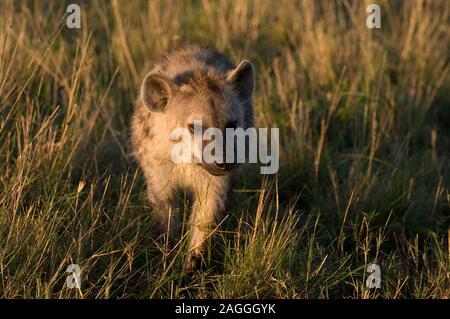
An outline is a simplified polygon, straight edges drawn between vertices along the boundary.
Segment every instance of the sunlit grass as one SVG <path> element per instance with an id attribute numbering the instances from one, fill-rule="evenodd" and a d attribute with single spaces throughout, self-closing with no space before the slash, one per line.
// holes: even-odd
<path id="1" fill-rule="evenodd" d="M 368 30 L 365 23 L 365 1 L 201 1 L 121 1 L 82 3 L 82 29 L 65 28 L 65 3 L 57 1 L 0 1 L 0 295 L 4 298 L 330 298 L 449 298 L 449 252 L 447 244 L 450 210 L 449 184 L 450 114 L 449 59 L 450 7 L 446 0 L 420 1 L 377 1 L 382 9 L 382 30 Z M 139 82 L 157 55 L 187 42 L 211 43 L 235 61 L 248 57 L 256 66 L 255 118 L 259 127 L 279 127 L 281 136 L 280 173 L 264 180 L 255 165 L 243 170 L 234 187 L 229 213 L 208 252 L 210 268 L 189 279 L 183 276 L 182 268 L 186 247 L 186 229 L 175 245 L 159 237 L 146 198 L 144 180 L 129 151 L 129 122 Z M 383 276 L 380 290 L 366 288 L 366 265 L 379 263 Z M 65 284 L 67 265 L 79 263 L 82 273 L 81 289 L 68 289 Z"/>

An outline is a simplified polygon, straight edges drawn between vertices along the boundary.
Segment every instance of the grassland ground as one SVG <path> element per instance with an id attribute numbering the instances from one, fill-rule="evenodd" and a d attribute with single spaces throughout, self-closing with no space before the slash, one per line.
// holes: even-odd
<path id="1" fill-rule="evenodd" d="M 449 186 L 450 160 L 449 2 L 445 0 L 421 1 L 377 1 L 382 11 L 382 28 L 373 30 L 366 27 L 368 1 L 262 1 L 80 1 L 82 28 L 70 29 L 65 26 L 67 1 L 9 1 L 0 1 L 0 297 L 5 298 L 266 298 L 449 298 L 449 259 L 448 236 L 450 208 Z M 280 170 L 278 175 L 262 178 L 257 165 L 250 165 L 234 184 L 232 202 L 219 237 L 222 253 L 220 271 L 205 270 L 189 281 L 183 280 L 182 266 L 186 245 L 184 236 L 174 248 L 158 237 L 145 192 L 144 179 L 130 153 L 129 121 L 138 86 L 156 56 L 185 43 L 210 43 L 235 62 L 247 57 L 256 65 L 257 83 L 254 102 L 257 127 L 280 127 Z M 68 289 L 65 283 L 68 264 L 81 265 L 81 289 Z M 366 268 L 371 262 L 381 266 L 381 288 L 368 290 Z"/>

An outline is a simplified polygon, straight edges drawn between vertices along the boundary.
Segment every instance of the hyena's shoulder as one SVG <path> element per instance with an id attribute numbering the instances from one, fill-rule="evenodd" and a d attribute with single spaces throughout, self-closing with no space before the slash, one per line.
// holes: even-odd
<path id="1" fill-rule="evenodd" d="M 170 52 L 162 56 L 155 64 L 150 73 L 158 73 L 172 80 L 177 84 L 179 84 L 187 77 L 192 74 L 195 74 L 200 72 L 213 73 L 219 76 L 224 76 L 235 67 L 226 57 L 211 47 L 204 45 L 186 45 Z"/>

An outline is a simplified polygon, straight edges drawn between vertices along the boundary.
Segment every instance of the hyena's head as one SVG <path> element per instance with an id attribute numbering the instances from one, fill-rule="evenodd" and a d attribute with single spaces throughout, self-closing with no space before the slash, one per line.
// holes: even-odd
<path id="1" fill-rule="evenodd" d="M 153 112 L 158 114 L 159 124 L 165 128 L 157 131 L 171 136 L 172 146 L 183 146 L 182 154 L 183 162 L 189 162 L 195 165 L 199 165 L 212 175 L 224 175 L 229 173 L 237 164 L 226 162 L 226 154 L 230 149 L 226 137 L 226 128 L 247 128 L 253 124 L 251 98 L 254 86 L 254 69 L 250 61 L 244 60 L 235 68 L 224 75 L 211 71 L 200 71 L 184 74 L 178 79 L 170 79 L 158 74 L 149 74 L 144 79 L 141 88 L 141 98 L 143 105 Z M 211 159 L 202 157 L 207 147 L 215 157 Z M 216 138 L 216 132 L 222 132 L 222 138 Z M 203 138 L 209 136 L 210 140 Z M 174 152 L 180 151 L 172 148 Z"/>

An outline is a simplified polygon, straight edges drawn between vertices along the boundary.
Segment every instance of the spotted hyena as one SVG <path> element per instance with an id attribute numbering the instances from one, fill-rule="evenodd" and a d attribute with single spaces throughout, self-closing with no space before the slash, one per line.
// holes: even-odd
<path id="1" fill-rule="evenodd" d="M 252 94 L 254 86 L 254 66 L 246 59 L 235 66 L 229 60 L 212 48 L 199 46 L 186 46 L 163 56 L 143 79 L 132 119 L 132 139 L 135 155 L 146 177 L 148 197 L 152 205 L 153 211 L 163 230 L 172 238 L 179 232 L 182 218 L 182 211 L 176 200 L 176 193 L 180 188 L 188 191 L 193 197 L 192 211 L 189 220 L 189 248 L 184 266 L 187 271 L 194 271 L 202 261 L 207 239 L 211 236 L 222 219 L 232 176 L 235 172 L 235 165 L 218 161 L 211 163 L 175 163 L 170 155 L 174 145 L 177 141 L 172 138 L 173 129 L 186 128 L 194 136 L 194 121 L 201 121 L 203 129 L 213 127 L 223 131 L 227 128 L 241 128 L 246 129 L 253 126 Z"/>

